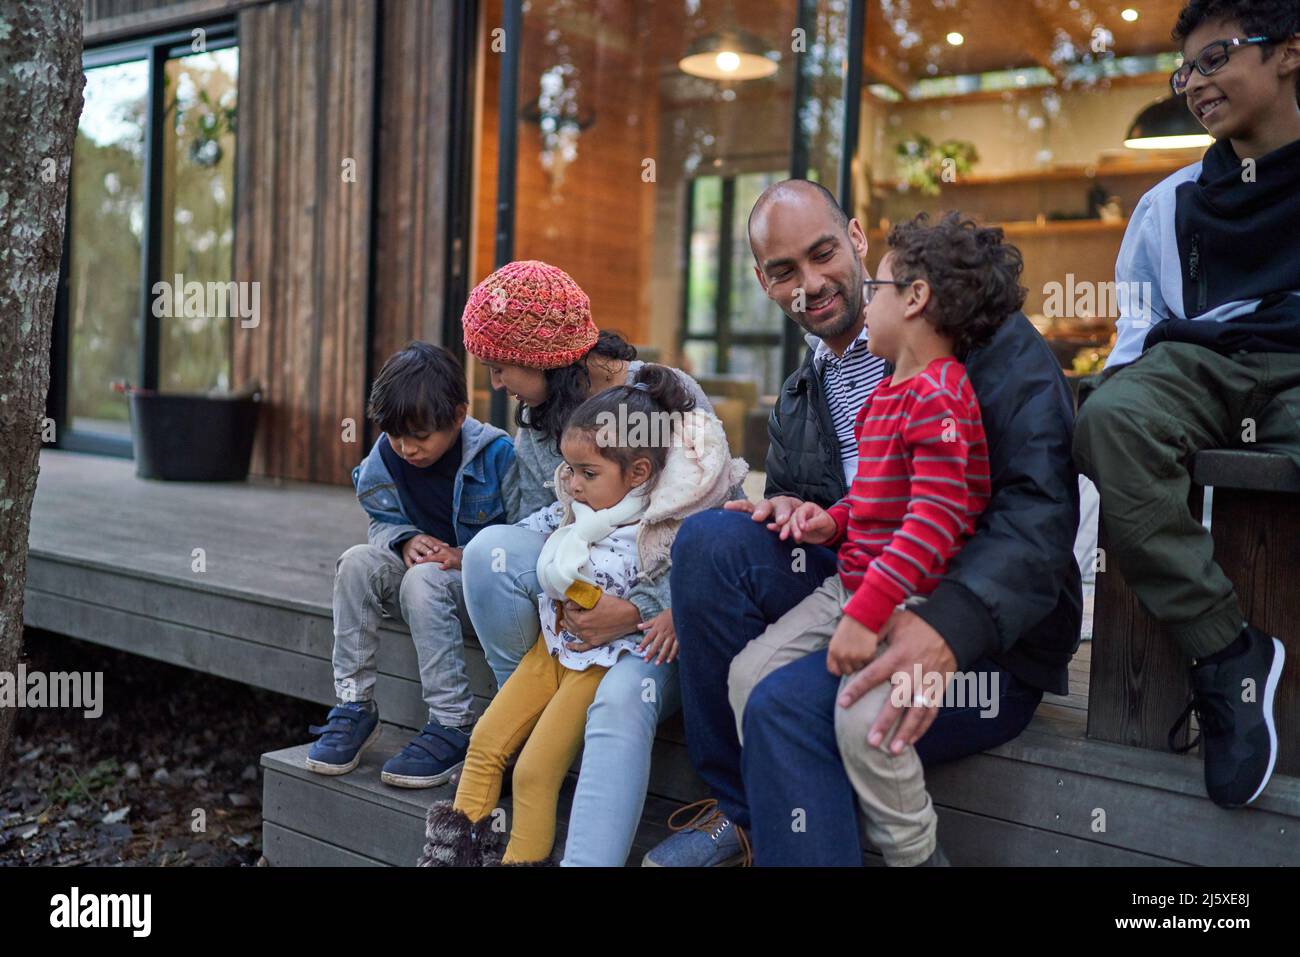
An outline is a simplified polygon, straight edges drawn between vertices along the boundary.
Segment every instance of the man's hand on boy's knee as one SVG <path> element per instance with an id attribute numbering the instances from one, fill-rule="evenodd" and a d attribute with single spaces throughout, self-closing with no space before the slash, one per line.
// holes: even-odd
<path id="1" fill-rule="evenodd" d="M 941 676 L 944 689 L 958 666 L 952 650 L 936 630 L 913 612 L 904 610 L 893 614 L 880 633 L 880 640 L 887 642 L 887 648 L 845 685 L 836 704 L 841 707 L 849 707 L 871 689 L 882 683 L 893 682 L 896 674 L 909 692 L 906 703 L 899 703 L 893 694 L 886 698 L 868 733 L 868 744 L 879 747 L 892 726 L 902 718 L 888 749 L 895 755 L 913 745 L 922 737 L 936 718 L 941 701 L 917 700 L 924 688 L 912 687 L 918 670 L 923 683 L 928 684 L 928 676 L 935 674 Z"/>
<path id="2" fill-rule="evenodd" d="M 875 655 L 878 645 L 878 635 L 848 615 L 844 615 L 837 626 L 827 650 L 827 667 L 829 672 L 837 676 L 844 676 L 852 674 L 867 666 Z"/>

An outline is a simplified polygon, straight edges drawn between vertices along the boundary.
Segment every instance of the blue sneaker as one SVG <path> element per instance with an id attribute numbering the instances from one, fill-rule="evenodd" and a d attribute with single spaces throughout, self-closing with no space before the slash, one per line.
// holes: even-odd
<path id="1" fill-rule="evenodd" d="M 643 858 L 642 867 L 697 867 L 748 866 L 752 859 L 747 837 L 742 829 L 729 819 L 713 799 L 706 799 L 680 808 L 669 817 L 667 824 L 675 833 L 652 849 Z M 685 823 L 674 823 L 679 816 L 694 809 L 697 813 Z"/>
<path id="2" fill-rule="evenodd" d="M 462 768 L 467 755 L 470 737 L 463 729 L 445 727 L 431 720 L 400 752 L 385 763 L 381 771 L 381 780 L 389 785 L 408 788 L 428 788 L 446 783 Z"/>
<path id="3" fill-rule="evenodd" d="M 325 775 L 341 775 L 356 769 L 363 752 L 378 739 L 380 732 L 378 709 L 368 710 L 360 703 L 347 703 L 333 707 L 328 713 L 326 725 L 309 727 L 310 733 L 322 735 L 310 748 L 304 764 L 308 770 Z"/>

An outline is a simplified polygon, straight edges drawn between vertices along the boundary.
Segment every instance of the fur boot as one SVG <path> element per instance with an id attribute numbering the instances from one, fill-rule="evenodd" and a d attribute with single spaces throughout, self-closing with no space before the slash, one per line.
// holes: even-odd
<path id="1" fill-rule="evenodd" d="M 495 836 L 492 831 L 490 817 L 476 823 L 471 821 L 448 800 L 431 805 L 426 818 L 426 842 L 417 866 L 426 867 L 472 867 L 489 865 L 498 857 Z"/>

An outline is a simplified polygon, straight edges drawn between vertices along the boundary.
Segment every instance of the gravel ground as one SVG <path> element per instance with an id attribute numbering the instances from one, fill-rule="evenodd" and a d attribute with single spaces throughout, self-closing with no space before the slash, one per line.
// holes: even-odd
<path id="1" fill-rule="evenodd" d="M 307 725 L 323 719 L 322 707 L 214 677 L 48 633 L 27 631 L 24 660 L 27 671 L 103 671 L 103 715 L 86 720 L 79 709 L 25 708 L 18 710 L 11 760 L 0 776 L 0 866 L 45 865 L 249 866 L 261 858 L 261 753 L 310 740 Z"/>

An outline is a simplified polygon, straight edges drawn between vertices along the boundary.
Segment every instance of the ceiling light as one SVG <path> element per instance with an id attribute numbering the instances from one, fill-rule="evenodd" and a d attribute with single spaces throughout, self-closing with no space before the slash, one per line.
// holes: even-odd
<path id="1" fill-rule="evenodd" d="M 953 46 L 960 46 L 964 43 L 965 37 L 959 32 L 954 31 L 947 34 L 946 39 L 949 44 Z"/>
<path id="2" fill-rule="evenodd" d="M 763 41 L 751 34 L 740 31 L 729 31 L 702 36 L 692 43 L 678 64 L 681 70 L 690 75 L 713 80 L 745 80 L 761 78 L 774 74 L 778 70 L 777 55 L 768 49 Z"/>
<path id="3" fill-rule="evenodd" d="M 1127 8 L 1122 10 L 1120 15 L 1123 20 L 1130 23 L 1137 21 L 1139 17 L 1139 12 L 1135 9 L 1131 8 Z"/>
<path id="4" fill-rule="evenodd" d="M 1215 141 L 1196 121 L 1187 108 L 1184 96 L 1171 96 L 1150 105 L 1141 111 L 1132 124 L 1124 141 L 1125 148 L 1144 150 L 1206 148 Z"/>

